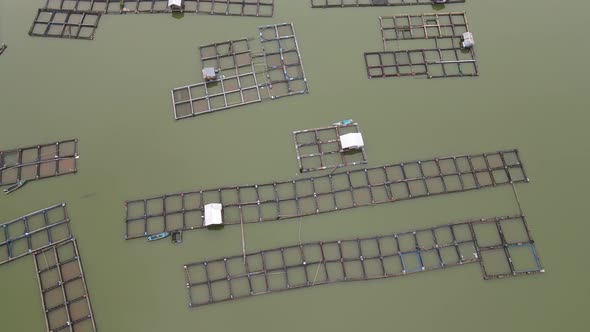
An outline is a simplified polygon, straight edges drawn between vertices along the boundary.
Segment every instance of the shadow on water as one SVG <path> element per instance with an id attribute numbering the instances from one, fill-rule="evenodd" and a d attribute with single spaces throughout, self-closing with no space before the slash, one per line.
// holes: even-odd
<path id="1" fill-rule="evenodd" d="M 445 5 L 443 4 L 435 4 L 431 5 L 433 10 L 436 11 L 440 11 L 445 9 Z"/>
<path id="2" fill-rule="evenodd" d="M 224 229 L 224 225 L 210 225 L 212 226 L 208 226 L 207 229 L 213 231 L 219 231 Z"/>
<path id="3" fill-rule="evenodd" d="M 184 12 L 173 12 L 172 15 L 173 18 L 178 19 L 182 19 L 184 16 Z"/>

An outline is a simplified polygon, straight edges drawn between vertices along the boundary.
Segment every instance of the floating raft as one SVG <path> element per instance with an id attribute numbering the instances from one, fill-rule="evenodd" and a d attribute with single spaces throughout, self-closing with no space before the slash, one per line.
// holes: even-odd
<path id="1" fill-rule="evenodd" d="M 469 30 L 465 13 L 434 13 L 428 14 L 380 16 L 380 27 L 384 51 L 368 52 L 364 53 L 365 64 L 368 77 L 373 78 L 415 76 L 425 76 L 429 78 L 470 77 L 479 75 L 475 49 L 471 45 L 467 48 L 463 47 L 463 37 Z M 388 50 L 393 47 L 397 48 L 404 44 L 398 41 L 422 39 L 430 41 L 431 46 L 426 48 L 399 50 Z"/>
<path id="2" fill-rule="evenodd" d="M 484 280 L 540 273 L 544 271 L 524 216 L 514 216 L 472 220 L 384 236 L 323 242 L 313 242 L 249 253 L 245 257 L 240 255 L 187 264 L 184 267 L 190 307 L 195 307 L 266 294 L 339 282 L 390 278 L 474 263 L 480 263 Z"/>
<path id="3" fill-rule="evenodd" d="M 129 0 L 123 1 L 123 7 L 120 0 L 46 0 L 45 9 L 78 10 L 82 10 L 96 12 L 100 12 L 106 14 L 125 14 L 129 13 L 142 14 L 172 13 L 174 10 L 168 6 L 169 0 Z M 195 13 L 212 15 L 239 16 L 272 17 L 274 13 L 274 0 L 182 0 L 182 12 L 187 13 Z"/>
<path id="4" fill-rule="evenodd" d="M 366 7 L 389 6 L 399 6 L 422 5 L 437 5 L 431 0 L 311 0 L 311 8 L 333 8 L 356 7 Z M 448 0 L 445 4 L 465 3 L 465 0 Z"/>
<path id="5" fill-rule="evenodd" d="M 352 123 L 347 125 L 336 125 L 311 129 L 301 130 L 293 132 L 298 163 L 300 172 L 304 172 L 358 165 L 367 163 L 367 157 L 364 147 L 346 152 L 342 152 L 341 136 L 352 133 L 360 133 L 360 129 L 357 123 Z"/>
<path id="6" fill-rule="evenodd" d="M 39 9 L 29 32 L 29 36 L 46 37 L 77 39 L 83 39 L 90 40 L 94 39 L 94 35 L 100 21 L 101 13 L 97 12 L 77 10 L 47 9 Z"/>
<path id="7" fill-rule="evenodd" d="M 347 171 L 342 171 L 320 176 L 264 184 L 235 186 L 165 195 L 144 199 L 127 201 L 125 205 L 126 239 L 140 238 L 164 232 L 204 228 L 204 206 L 213 203 L 222 204 L 223 225 L 239 225 L 243 223 L 251 223 L 294 218 L 384 203 L 392 203 L 405 200 L 480 189 L 495 186 L 529 181 L 517 150 L 501 151 L 479 154 L 442 157 Z"/>
<path id="8" fill-rule="evenodd" d="M 62 203 L 31 213 L 0 225 L 0 265 L 4 264 L 37 251 L 47 248 L 72 238 L 69 222 L 70 220 L 67 213 L 65 203 Z"/>
<path id="9" fill-rule="evenodd" d="M 8 150 L 4 151 L 0 151 L 0 186 L 6 186 L 15 184 L 21 180 L 31 181 L 36 180 L 69 174 L 77 172 L 77 159 L 79 158 L 77 149 L 78 139 L 69 140 Z"/>
<path id="10" fill-rule="evenodd" d="M 262 50 L 257 52 L 252 47 L 254 38 L 245 38 L 206 45 L 200 47 L 200 55 L 203 68 L 213 68 L 218 71 L 216 79 L 176 88 L 171 90 L 173 110 L 175 119 L 183 119 L 227 109 L 259 102 L 266 100 L 308 93 L 308 87 L 300 51 L 292 22 L 258 27 L 260 38 L 256 48 Z"/>
<path id="11" fill-rule="evenodd" d="M 48 331 L 96 331 L 96 325 L 90 300 L 76 240 L 72 238 L 68 241 L 57 244 L 43 250 L 34 253 L 34 260 L 39 288 L 41 293 L 42 303 L 45 315 L 46 326 Z"/>

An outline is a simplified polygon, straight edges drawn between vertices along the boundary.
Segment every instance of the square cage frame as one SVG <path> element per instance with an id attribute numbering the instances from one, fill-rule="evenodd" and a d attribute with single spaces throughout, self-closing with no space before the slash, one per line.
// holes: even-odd
<path id="1" fill-rule="evenodd" d="M 48 331 L 96 331 L 96 325 L 80 257 L 76 241 L 74 238 L 34 253 L 34 260 L 36 273 L 43 306 L 46 326 Z M 61 296 L 55 296 L 59 292 Z"/>
<path id="2" fill-rule="evenodd" d="M 79 39 L 92 40 L 99 23 L 101 15 L 101 12 L 71 10 L 49 9 L 38 9 L 37 13 L 29 32 L 29 36 L 44 37 Z M 44 31 L 41 32 L 37 31 L 39 27 Z M 57 27 L 57 32 L 52 28 Z M 49 16 L 46 18 L 42 17 Z"/>
<path id="3" fill-rule="evenodd" d="M 357 123 L 353 123 L 348 125 L 335 125 L 317 128 L 295 131 L 293 133 L 298 164 L 300 173 L 307 172 L 365 164 L 368 162 L 364 146 L 357 150 L 353 151 L 356 156 L 360 155 L 360 159 L 351 160 L 351 158 L 347 158 L 347 152 L 343 152 L 340 140 L 341 135 L 347 133 L 360 133 L 360 129 Z M 319 163 L 319 167 L 305 167 L 308 161 L 315 164 Z M 324 162 L 325 157 L 339 159 L 334 162 Z M 318 152 L 305 153 L 305 149 L 317 151 Z M 313 136 L 313 139 L 301 141 L 308 136 Z"/>
<path id="4" fill-rule="evenodd" d="M 0 224 L 0 265 L 7 263 L 30 254 L 36 251 L 45 249 L 61 242 L 66 241 L 72 238 L 70 225 L 65 203 L 61 203 L 50 207 L 33 212 L 8 222 Z"/>
<path id="5" fill-rule="evenodd" d="M 11 185 L 15 184 L 20 180 L 32 181 L 69 174 L 77 173 L 78 145 L 78 139 L 67 140 L 25 147 L 2 151 L 0 151 L 0 186 Z"/>
<path id="6" fill-rule="evenodd" d="M 514 216 L 505 216 L 451 223 L 445 225 L 382 236 L 321 242 L 313 242 L 271 249 L 245 254 L 197 262 L 184 265 L 189 302 L 189 307 L 196 307 L 266 294 L 339 282 L 358 281 L 399 277 L 417 273 L 476 263 L 480 264 L 483 278 L 487 280 L 540 273 L 544 271 L 524 215 Z M 510 267 L 508 272 L 499 274 L 489 274 L 484 266 L 488 263 L 482 253 L 495 249 L 502 250 L 504 260 Z M 513 247 L 525 247 L 530 249 L 530 254 L 525 260 L 533 261 L 533 267 L 526 271 L 517 271 L 512 263 L 522 261 L 522 256 L 515 261 L 508 250 Z M 497 241 L 493 246 L 479 247 L 480 236 L 476 230 L 490 226 Z M 521 230 L 517 231 L 512 228 L 503 229 L 504 223 L 517 223 Z M 519 241 L 507 241 L 506 236 L 520 237 Z"/>

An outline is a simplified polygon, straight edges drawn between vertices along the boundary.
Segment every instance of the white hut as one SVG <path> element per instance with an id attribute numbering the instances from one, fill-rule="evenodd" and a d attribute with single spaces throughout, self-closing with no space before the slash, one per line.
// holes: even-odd
<path id="1" fill-rule="evenodd" d="M 213 225 L 220 225 L 223 223 L 222 216 L 222 204 L 218 203 L 209 203 L 211 204 L 206 204 L 204 207 L 204 221 L 203 225 L 206 227 Z"/>
<path id="2" fill-rule="evenodd" d="M 182 11 L 183 4 L 183 0 L 168 0 L 168 7 L 173 11 Z"/>
<path id="3" fill-rule="evenodd" d="M 209 81 L 216 80 L 217 78 L 217 74 L 215 69 L 211 67 L 206 67 L 202 70 L 203 78 L 205 81 Z"/>
<path id="4" fill-rule="evenodd" d="M 462 41 L 461 46 L 466 49 L 469 49 L 474 46 L 474 41 L 473 34 L 470 32 L 466 32 L 462 34 Z"/>
<path id="5" fill-rule="evenodd" d="M 342 150 L 345 151 L 356 149 L 360 149 L 364 147 L 364 143 L 363 138 L 361 133 L 349 133 L 340 136 L 340 142 Z"/>

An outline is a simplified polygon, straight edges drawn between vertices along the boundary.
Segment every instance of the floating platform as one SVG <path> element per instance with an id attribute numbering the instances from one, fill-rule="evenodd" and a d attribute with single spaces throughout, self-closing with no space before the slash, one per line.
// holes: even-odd
<path id="1" fill-rule="evenodd" d="M 19 148 L 5 151 L 0 151 L 0 186 L 14 185 L 21 180 L 32 181 L 69 174 L 77 172 L 77 159 L 79 158 L 77 145 L 79 140 L 73 139 L 45 144 Z"/>
<path id="2" fill-rule="evenodd" d="M 67 213 L 65 203 L 62 203 L 31 213 L 0 225 L 0 265 L 7 263 L 19 258 L 68 240 L 72 238 L 69 222 L 70 220 Z"/>
<path id="3" fill-rule="evenodd" d="M 364 147 L 348 151 L 343 151 L 343 147 L 341 141 L 341 136 L 352 133 L 360 133 L 360 129 L 357 123 L 352 123 L 347 125 L 334 125 L 325 127 L 295 131 L 293 133 L 295 144 L 295 148 L 300 172 L 305 172 L 329 169 L 333 169 L 341 167 L 359 165 L 367 163 L 367 157 Z"/>
<path id="4" fill-rule="evenodd" d="M 222 205 L 223 225 L 236 225 L 294 218 L 385 203 L 392 203 L 417 198 L 474 190 L 502 185 L 529 181 L 517 149 L 478 154 L 448 156 L 347 171 L 341 171 L 314 177 L 255 185 L 232 186 L 159 196 L 125 202 L 126 239 L 141 238 L 162 232 L 197 229 L 204 228 L 204 206 L 211 203 L 218 203 Z"/>
<path id="5" fill-rule="evenodd" d="M 217 78 L 213 80 L 180 87 L 171 90 L 174 117 L 178 120 L 263 101 L 269 99 L 274 100 L 282 97 L 308 93 L 308 87 L 300 52 L 293 25 L 289 23 L 284 23 L 259 27 L 259 40 L 256 44 L 257 48 L 253 48 L 254 38 L 245 38 L 206 45 L 200 47 L 200 55 L 203 68 L 213 68 L 218 71 Z"/>
<path id="6" fill-rule="evenodd" d="M 34 253 L 34 260 L 38 283 L 41 295 L 47 331 L 96 331 L 96 325 L 80 257 L 76 241 L 74 238 Z"/>
<path id="7" fill-rule="evenodd" d="M 29 36 L 46 37 L 77 39 L 83 39 L 90 40 L 94 39 L 94 35 L 100 21 L 101 13 L 97 12 L 76 10 L 46 9 L 39 9 L 29 32 Z"/>
<path id="8" fill-rule="evenodd" d="M 383 16 L 379 18 L 384 51 L 364 52 L 365 65 L 368 78 L 400 77 L 409 76 L 424 76 L 431 78 L 472 77 L 479 75 L 475 49 L 471 44 L 468 48 L 463 47 L 462 40 L 464 34 L 469 33 L 469 29 L 465 13 L 437 13 L 406 15 Z M 402 49 L 404 44 L 403 40 L 420 40 L 420 39 L 428 41 L 430 45 L 426 48 Z M 391 48 L 398 48 L 392 51 Z"/>
<path id="9" fill-rule="evenodd" d="M 334 8 L 357 7 L 368 7 L 391 6 L 400 6 L 423 5 L 437 5 L 431 0 L 311 0 L 311 8 Z M 450 4 L 465 3 L 465 0 L 449 0 L 444 4 Z"/>
<path id="10" fill-rule="evenodd" d="M 96 12 L 100 12 L 106 14 L 146 14 L 169 13 L 176 11 L 168 7 L 168 0 L 128 0 L 124 1 L 116 0 L 46 0 L 45 8 L 50 9 L 73 10 L 82 10 Z M 183 6 L 181 11 L 184 13 L 195 13 L 212 15 L 239 16 L 272 17 L 274 13 L 274 0 L 182 0 Z"/>
<path id="11" fill-rule="evenodd" d="M 484 280 L 540 273 L 544 271 L 524 215 L 471 220 L 391 235 L 323 242 L 313 242 L 249 253 L 244 256 L 240 255 L 187 264 L 184 267 L 190 307 L 195 307 L 272 293 L 339 282 L 370 280 L 405 276 L 417 273 L 476 263 L 480 264 Z"/>

